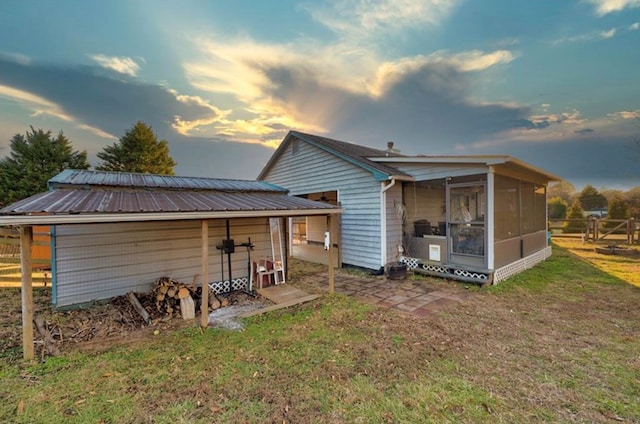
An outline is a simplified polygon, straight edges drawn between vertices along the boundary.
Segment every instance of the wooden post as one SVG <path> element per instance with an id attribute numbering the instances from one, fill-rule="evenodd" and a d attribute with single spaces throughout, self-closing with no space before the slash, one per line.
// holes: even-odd
<path id="1" fill-rule="evenodd" d="M 21 279 L 22 283 L 21 288 L 22 310 L 23 342 L 23 359 L 30 360 L 34 358 L 33 320 L 34 316 L 33 294 L 32 283 L 32 264 L 31 251 L 33 239 L 33 230 L 31 226 L 20 227 L 21 271 Z"/>
<path id="2" fill-rule="evenodd" d="M 209 293 L 208 278 L 209 272 L 209 266 L 208 261 L 209 257 L 208 224 L 208 220 L 201 220 L 202 264 L 202 281 L 201 312 L 201 327 L 208 328 L 208 315 Z"/>
<path id="3" fill-rule="evenodd" d="M 335 278 L 333 258 L 333 251 L 332 247 L 333 243 L 333 236 L 332 225 L 333 221 L 331 215 L 327 215 L 327 227 L 330 234 L 330 240 L 327 252 L 328 256 L 328 267 L 329 289 L 329 293 L 332 294 L 335 292 Z"/>

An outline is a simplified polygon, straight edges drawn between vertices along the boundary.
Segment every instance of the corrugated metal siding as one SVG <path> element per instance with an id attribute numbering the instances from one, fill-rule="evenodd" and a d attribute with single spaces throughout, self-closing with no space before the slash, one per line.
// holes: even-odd
<path id="1" fill-rule="evenodd" d="M 162 276 L 168 276 L 189 283 L 193 280 L 194 274 L 201 274 L 201 245 L 199 221 L 172 221 L 168 222 L 147 222 L 58 226 L 56 230 L 56 306 L 60 307 L 114 297 L 130 291 L 148 291 L 153 281 Z M 271 256 L 271 246 L 268 218 L 263 218 L 249 219 L 235 219 L 230 221 L 231 238 L 237 243 L 246 242 L 249 236 L 256 247 L 251 253 L 252 257 Z M 209 225 L 209 263 L 210 281 L 221 281 L 221 255 L 216 248 L 226 236 L 226 220 L 210 220 Z M 232 257 L 232 277 L 248 276 L 246 248 L 238 247 Z M 228 279 L 227 260 L 226 255 L 222 257 L 224 264 L 224 278 Z"/>
<path id="2" fill-rule="evenodd" d="M 48 183 L 55 187 L 66 186 L 101 186 L 143 188 L 160 188 L 227 191 L 275 191 L 279 192 L 286 191 L 282 188 L 274 186 L 261 181 L 192 177 L 160 175 L 149 174 L 84 170 L 65 170 L 51 179 Z"/>
<path id="3" fill-rule="evenodd" d="M 290 145 L 264 176 L 266 180 L 288 189 L 292 196 L 325 191 L 338 191 L 343 213 L 341 217 L 341 258 L 343 263 L 377 270 L 381 263 L 380 202 L 380 183 L 375 180 L 371 173 L 353 165 L 309 144 L 300 142 L 295 154 Z"/>

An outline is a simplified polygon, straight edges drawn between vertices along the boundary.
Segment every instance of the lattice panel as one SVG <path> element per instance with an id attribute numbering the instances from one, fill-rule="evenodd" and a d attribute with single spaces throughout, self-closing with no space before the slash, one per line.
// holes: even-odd
<path id="1" fill-rule="evenodd" d="M 494 274 L 494 285 L 516 274 L 534 266 L 550 257 L 553 251 L 550 246 L 527 257 L 496 270 Z"/>
<path id="2" fill-rule="evenodd" d="M 420 260 L 415 258 L 411 258 L 402 256 L 401 258 L 400 256 L 400 262 L 406 264 L 408 269 L 412 270 L 418 267 L 420 262 Z"/>
<path id="3" fill-rule="evenodd" d="M 226 293 L 232 291 L 238 290 L 249 291 L 249 281 L 248 277 L 241 277 L 241 278 L 229 280 L 214 282 L 209 283 L 209 286 L 215 294 Z"/>
<path id="4" fill-rule="evenodd" d="M 449 268 L 443 266 L 430 264 L 422 264 L 420 268 L 427 271 L 441 273 L 450 273 L 450 272 Z"/>
<path id="5" fill-rule="evenodd" d="M 488 274 L 474 272 L 462 269 L 455 269 L 454 271 L 454 275 L 467 278 L 471 278 L 475 280 L 485 281 L 488 280 L 489 276 Z"/>

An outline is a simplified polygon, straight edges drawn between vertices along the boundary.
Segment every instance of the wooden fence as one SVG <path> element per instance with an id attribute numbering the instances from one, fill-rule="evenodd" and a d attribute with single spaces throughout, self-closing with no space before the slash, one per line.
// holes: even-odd
<path id="1" fill-rule="evenodd" d="M 20 235 L 18 230 L 10 228 L 0 228 L 0 286 L 19 286 L 21 282 L 21 278 Z M 32 249 L 32 262 L 33 266 L 32 279 L 34 285 L 46 285 L 50 283 L 51 277 L 50 228 L 47 226 L 36 226 L 34 229 L 34 237 Z"/>
<path id="2" fill-rule="evenodd" d="M 592 217 L 575 220 L 566 219 L 560 220 L 559 219 L 549 220 L 549 230 L 552 237 L 571 237 L 580 238 L 584 240 L 600 241 L 607 240 L 614 242 L 624 242 L 628 244 L 640 243 L 640 222 L 632 218 L 627 220 Z"/>

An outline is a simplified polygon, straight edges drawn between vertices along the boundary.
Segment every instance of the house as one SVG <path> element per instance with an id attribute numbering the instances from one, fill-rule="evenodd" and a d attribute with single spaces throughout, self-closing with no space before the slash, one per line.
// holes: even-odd
<path id="1" fill-rule="evenodd" d="M 340 264 L 374 270 L 383 270 L 388 264 L 401 261 L 416 272 L 479 283 L 496 283 L 547 258 L 551 253 L 547 235 L 546 187 L 549 182 L 560 180 L 556 176 L 509 156 L 405 156 L 390 143 L 384 151 L 315 135 L 290 131 L 256 179 L 288 188 L 290 194 L 312 200 L 324 200 L 342 207 L 338 245 Z M 321 242 L 323 224 L 312 217 L 293 221 L 291 234 L 299 233 L 296 241 L 308 249 Z M 292 252 L 296 253 L 296 244 L 292 244 Z"/>
<path id="2" fill-rule="evenodd" d="M 149 291 L 153 282 L 161 276 L 168 276 L 188 283 L 203 277 L 202 240 L 204 230 L 207 245 L 206 264 L 211 273 L 207 282 L 216 293 L 238 290 L 251 290 L 251 265 L 260 258 L 268 258 L 281 264 L 280 280 L 286 275 L 286 227 L 280 223 L 285 216 L 317 216 L 323 218 L 341 212 L 338 207 L 291 196 L 282 188 L 266 182 L 76 170 L 66 170 L 49 180 L 49 191 L 17 202 L 0 210 L 0 225 L 28 227 L 35 225 L 51 225 L 52 306 L 65 307 L 88 303 L 124 294 L 129 291 Z"/>

